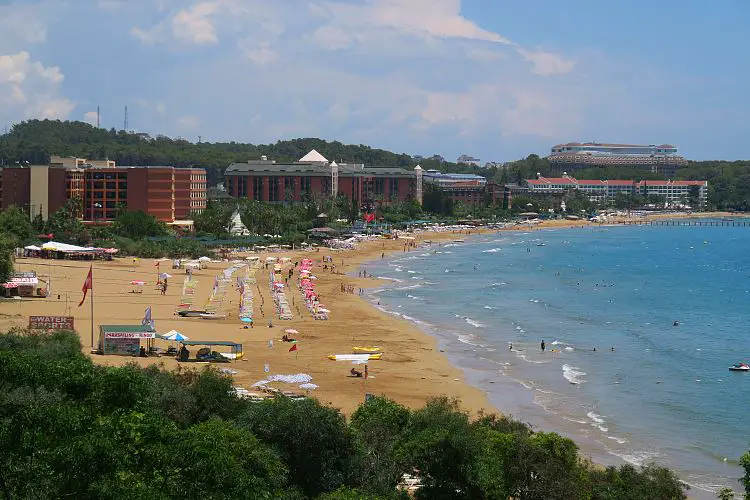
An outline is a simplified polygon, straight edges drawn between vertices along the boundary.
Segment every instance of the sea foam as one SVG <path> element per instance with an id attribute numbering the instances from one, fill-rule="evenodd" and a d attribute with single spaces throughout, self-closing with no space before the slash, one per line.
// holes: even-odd
<path id="1" fill-rule="evenodd" d="M 578 367 L 565 364 L 562 367 L 562 369 L 564 378 L 572 384 L 580 384 L 586 381 L 582 378 L 587 374 L 585 372 L 581 371 Z"/>

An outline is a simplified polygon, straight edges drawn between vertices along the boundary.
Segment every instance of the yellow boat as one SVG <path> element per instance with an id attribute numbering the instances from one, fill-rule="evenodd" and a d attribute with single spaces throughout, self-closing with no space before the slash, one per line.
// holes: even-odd
<path id="1" fill-rule="evenodd" d="M 355 353 L 369 353 L 373 354 L 382 353 L 383 349 L 378 346 L 356 346 L 351 349 Z"/>
<path id="2" fill-rule="evenodd" d="M 348 355 L 344 354 L 344 355 L 338 354 L 340 355 L 328 355 L 328 359 L 336 361 L 345 361 L 354 360 L 350 357 L 355 355 Z M 378 353 L 376 354 L 369 354 L 367 360 L 381 360 L 383 353 Z M 362 353 L 363 355 L 367 353 Z"/>

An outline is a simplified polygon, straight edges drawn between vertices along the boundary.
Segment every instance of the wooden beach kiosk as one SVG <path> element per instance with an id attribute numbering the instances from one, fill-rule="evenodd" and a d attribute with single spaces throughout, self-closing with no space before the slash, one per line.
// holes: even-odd
<path id="1" fill-rule="evenodd" d="M 149 326 L 139 325 L 99 325 L 99 340 L 98 349 L 100 354 L 107 355 L 138 356 L 141 348 L 141 342 L 144 338 L 148 342 L 156 337 L 156 333 Z"/>

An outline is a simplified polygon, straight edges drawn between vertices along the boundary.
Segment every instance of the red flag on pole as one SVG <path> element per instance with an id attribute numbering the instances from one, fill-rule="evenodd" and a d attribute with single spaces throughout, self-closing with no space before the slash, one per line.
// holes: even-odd
<path id="1" fill-rule="evenodd" d="M 81 301 L 78 305 L 78 308 L 82 306 L 86 298 L 88 290 L 90 290 L 93 288 L 92 267 L 91 266 L 86 279 L 85 280 L 82 289 L 83 293 L 83 297 Z"/>
<path id="2" fill-rule="evenodd" d="M 289 352 L 297 351 L 297 344 L 294 344 L 289 350 Z"/>

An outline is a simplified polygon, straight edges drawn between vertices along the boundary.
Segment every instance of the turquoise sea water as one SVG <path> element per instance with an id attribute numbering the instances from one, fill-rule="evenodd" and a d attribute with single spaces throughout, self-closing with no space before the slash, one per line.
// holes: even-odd
<path id="1" fill-rule="evenodd" d="M 750 361 L 750 229 L 718 227 L 602 227 L 501 233 L 466 238 L 466 242 L 419 248 L 367 266 L 368 272 L 390 279 L 393 285 L 370 291 L 372 300 L 387 312 L 414 321 L 438 338 L 448 357 L 465 371 L 469 380 L 487 391 L 498 409 L 545 430 L 555 430 L 576 439 L 584 453 L 605 464 L 655 462 L 675 468 L 693 488 L 691 495 L 699 499 L 723 484 L 739 489 L 737 458 L 750 447 L 750 373 L 730 373 L 727 367 L 738 361 Z M 548 351 L 539 349 L 543 339 Z"/>

